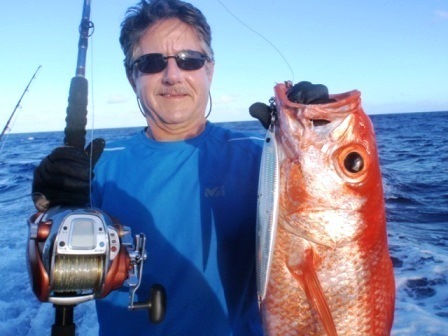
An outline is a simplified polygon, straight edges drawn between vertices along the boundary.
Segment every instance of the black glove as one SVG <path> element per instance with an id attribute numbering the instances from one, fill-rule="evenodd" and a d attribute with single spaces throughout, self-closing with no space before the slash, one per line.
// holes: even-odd
<path id="1" fill-rule="evenodd" d="M 270 106 L 260 102 L 259 102 L 252 104 L 249 109 L 249 112 L 251 116 L 259 120 L 262 125 L 265 129 L 268 129 L 271 123 L 271 116 L 273 112 Z"/>
<path id="2" fill-rule="evenodd" d="M 93 168 L 101 155 L 105 146 L 105 141 L 102 139 L 95 139 L 85 150 L 76 147 L 66 146 L 57 148 L 49 155 L 43 159 L 34 172 L 34 177 L 32 187 L 32 196 L 34 204 L 39 211 L 44 211 L 55 205 L 80 206 L 85 206 L 89 204 L 90 200 L 90 182 L 93 177 Z"/>
<path id="3" fill-rule="evenodd" d="M 333 102 L 337 101 L 334 99 L 330 99 L 329 96 L 328 89 L 325 85 L 319 84 L 313 84 L 307 81 L 301 81 L 290 88 L 287 93 L 287 97 L 291 102 L 305 104 L 324 104 Z"/>
<path id="4" fill-rule="evenodd" d="M 287 92 L 287 97 L 291 102 L 305 104 L 324 104 L 334 102 L 337 100 L 329 98 L 328 88 L 324 85 L 320 84 L 313 84 L 307 81 L 301 81 L 290 88 Z M 267 130 L 271 123 L 272 108 L 264 103 L 256 102 L 249 109 L 251 116 L 259 120 L 264 128 Z"/>

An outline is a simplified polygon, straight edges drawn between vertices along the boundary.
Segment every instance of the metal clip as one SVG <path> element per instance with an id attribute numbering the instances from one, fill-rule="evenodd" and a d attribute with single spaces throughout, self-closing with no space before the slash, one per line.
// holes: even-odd
<path id="1" fill-rule="evenodd" d="M 277 111 L 274 97 L 271 97 L 269 101 L 270 105 L 269 108 L 271 119 L 270 125 L 269 126 L 269 130 L 272 132 L 274 132 L 274 126 L 275 124 L 278 119 Z"/>

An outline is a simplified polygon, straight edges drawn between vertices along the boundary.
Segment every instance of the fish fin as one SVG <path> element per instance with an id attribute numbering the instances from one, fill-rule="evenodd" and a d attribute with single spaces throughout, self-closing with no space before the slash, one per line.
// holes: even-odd
<path id="1" fill-rule="evenodd" d="M 308 299 L 317 311 L 326 332 L 328 336 L 338 336 L 333 318 L 320 282 L 317 275 L 314 265 L 314 253 L 313 249 L 306 249 L 304 257 L 304 262 L 300 264 L 300 273 L 291 269 L 290 270 L 295 279 L 301 283 L 303 283 L 305 292 Z"/>

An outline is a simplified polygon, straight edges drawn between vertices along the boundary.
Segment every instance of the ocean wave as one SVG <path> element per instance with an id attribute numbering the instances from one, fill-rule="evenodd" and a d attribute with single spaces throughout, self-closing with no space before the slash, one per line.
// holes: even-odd
<path id="1" fill-rule="evenodd" d="M 417 114 L 372 116 L 377 136 L 385 195 L 389 245 L 394 266 L 397 294 L 395 318 L 392 335 L 446 335 L 448 328 L 448 142 L 448 113 L 436 113 L 425 115 Z M 0 228 L 0 267 L 2 271 L 0 275 L 0 335 L 48 335 L 54 322 L 54 310 L 51 304 L 38 302 L 31 290 L 28 278 L 25 254 L 28 232 L 26 221 L 28 216 L 35 211 L 30 197 L 32 172 L 41 159 L 62 142 L 63 133 L 59 132 L 24 135 L 11 135 L 0 160 L 0 201 L 3 216 Z M 75 310 L 75 319 L 78 335 L 96 335 L 98 331 L 94 301 L 78 305 Z M 126 137 L 137 132 L 140 128 L 104 130 L 97 133 L 108 141 Z M 228 123 L 227 126 L 260 133 L 259 121 L 244 123 Z"/>

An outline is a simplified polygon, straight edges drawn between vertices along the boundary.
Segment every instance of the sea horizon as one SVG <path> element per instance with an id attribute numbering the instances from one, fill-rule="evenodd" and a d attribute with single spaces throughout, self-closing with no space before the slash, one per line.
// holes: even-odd
<path id="1" fill-rule="evenodd" d="M 384 113 L 366 114 L 371 118 L 377 116 L 383 116 L 404 115 L 429 114 L 448 113 L 448 108 L 447 110 L 416 112 L 402 112 Z M 15 132 L 12 128 L 11 131 L 7 133 L 3 136 L 19 134 L 23 135 L 40 133 L 44 133 L 63 132 L 65 129 L 57 130 L 30 131 L 19 132 Z M 115 129 L 131 129 L 135 128 L 146 127 L 146 125 L 139 125 L 135 126 L 128 126 L 122 127 L 118 126 L 114 127 L 97 127 L 93 128 L 93 130 L 99 131 Z M 237 123 L 256 122 L 258 121 L 254 119 L 241 120 L 229 121 L 210 121 L 216 124 Z M 92 130 L 92 128 L 89 128 L 89 125 L 86 126 L 87 133 Z"/>

